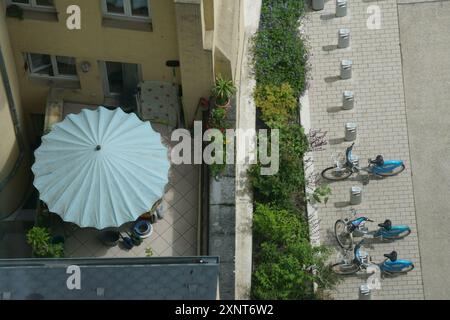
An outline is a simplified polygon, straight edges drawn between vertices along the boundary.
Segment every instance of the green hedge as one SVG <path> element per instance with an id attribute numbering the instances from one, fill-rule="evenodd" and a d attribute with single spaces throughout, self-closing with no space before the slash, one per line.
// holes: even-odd
<path id="1" fill-rule="evenodd" d="M 253 49 L 256 78 L 258 85 L 275 85 L 280 86 L 284 83 L 288 83 L 293 89 L 297 97 L 304 91 L 306 85 L 307 57 L 307 51 L 299 34 L 299 20 L 304 11 L 304 2 L 300 0 L 263 0 L 260 24 L 260 28 L 254 39 L 254 44 Z"/>
<path id="2" fill-rule="evenodd" d="M 263 0 L 260 27 L 254 38 L 253 54 L 257 85 L 254 95 L 256 107 L 260 110 L 259 117 L 269 129 L 279 129 L 280 137 L 279 152 L 280 160 L 278 173 L 274 175 L 260 175 L 260 163 L 249 168 L 249 175 L 255 196 L 255 208 L 253 225 L 254 247 L 254 269 L 252 283 L 252 297 L 256 299 L 321 299 L 323 290 L 332 288 L 338 281 L 326 262 L 330 250 L 322 246 L 314 247 L 310 244 L 308 224 L 305 220 L 305 210 L 306 202 L 303 157 L 310 147 L 303 129 L 297 122 L 298 100 L 306 86 L 307 62 L 307 52 L 299 33 L 299 20 L 304 12 L 304 2 L 300 0 Z M 319 290 L 314 293 L 313 282 L 318 285 Z"/>
<path id="3" fill-rule="evenodd" d="M 257 204 L 254 214 L 254 234 L 257 254 L 255 258 L 255 267 L 253 275 L 252 292 L 252 297 L 256 299 L 315 299 L 320 297 L 321 291 L 316 293 L 312 290 L 313 282 L 317 283 L 320 290 L 332 288 L 338 279 L 331 271 L 326 261 L 329 251 L 325 246 L 312 247 L 308 239 L 308 227 L 307 222 L 292 211 L 279 209 L 275 206 Z"/>
<path id="4" fill-rule="evenodd" d="M 254 93 L 254 99 L 255 103 L 261 111 L 261 118 L 270 128 L 280 123 L 286 123 L 295 118 L 295 113 L 297 110 L 298 103 L 293 90 L 289 84 L 285 83 L 280 86 L 270 85 L 261 85 L 257 87 Z"/>
<path id="5" fill-rule="evenodd" d="M 278 174 L 272 175 L 260 175 L 260 169 L 261 165 L 259 164 L 252 166 L 249 171 L 249 177 L 255 193 L 255 200 L 261 203 L 275 203 L 282 208 L 289 208 L 299 201 L 299 197 L 303 197 L 305 186 L 305 180 L 302 162 L 303 155 L 309 149 L 309 143 L 302 127 L 298 124 L 294 124 L 286 125 L 278 124 L 279 134 L 279 161 L 280 161 Z"/>

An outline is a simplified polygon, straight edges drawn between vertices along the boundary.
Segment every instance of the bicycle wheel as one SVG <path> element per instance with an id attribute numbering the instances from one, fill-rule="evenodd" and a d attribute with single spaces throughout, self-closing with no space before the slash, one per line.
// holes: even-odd
<path id="1" fill-rule="evenodd" d="M 397 167 L 392 171 L 384 173 L 377 173 L 377 175 L 385 177 L 398 175 L 400 173 L 405 170 L 405 166 L 403 163 L 401 166 Z"/>
<path id="2" fill-rule="evenodd" d="M 355 263 L 349 264 L 345 262 L 340 262 L 335 264 L 334 263 L 331 267 L 331 270 L 335 273 L 339 275 L 348 275 L 356 273 L 360 269 L 359 266 L 358 266 L 354 264 Z"/>
<path id="3" fill-rule="evenodd" d="M 352 234 L 347 231 L 347 224 L 342 220 L 337 220 L 335 223 L 334 230 L 335 236 L 338 243 L 342 248 L 347 249 L 351 249 L 353 245 L 353 238 Z"/>
<path id="4" fill-rule="evenodd" d="M 348 168 L 346 167 L 342 169 L 338 169 L 337 167 L 330 167 L 325 169 L 324 169 L 321 174 L 322 177 L 328 180 L 336 181 L 343 180 L 351 176 L 352 175 L 352 171 Z"/>

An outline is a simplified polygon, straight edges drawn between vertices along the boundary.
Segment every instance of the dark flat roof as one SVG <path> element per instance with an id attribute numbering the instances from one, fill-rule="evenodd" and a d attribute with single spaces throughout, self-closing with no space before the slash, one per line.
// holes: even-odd
<path id="1" fill-rule="evenodd" d="M 110 259 L 98 258 L 76 259 L 20 259 L 0 260 L 0 299 L 22 300 L 27 299 L 72 300 L 84 299 L 88 300 L 97 299 L 146 300 L 198 300 L 211 300 L 216 299 L 217 293 L 219 266 L 219 257 L 160 257 L 138 258 L 118 258 Z M 80 269 L 81 289 L 68 289 L 67 282 L 72 273 L 67 273 L 67 267 L 76 264 Z"/>

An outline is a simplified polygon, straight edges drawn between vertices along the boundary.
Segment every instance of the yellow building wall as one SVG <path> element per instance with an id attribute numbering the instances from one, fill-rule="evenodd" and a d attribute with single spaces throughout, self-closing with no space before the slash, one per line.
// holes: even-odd
<path id="1" fill-rule="evenodd" d="M 236 80 L 237 71 L 240 67 L 239 59 L 239 52 L 243 39 L 243 28 L 238 28 L 243 20 L 241 13 L 243 0 L 172 0 L 175 1 L 181 69 L 180 68 L 183 86 L 183 101 L 187 127 L 191 126 L 194 119 L 199 99 L 203 97 L 209 97 L 214 83 L 214 76 L 220 74 L 226 78 Z M 209 36 L 209 32 L 213 32 L 211 40 Z M 212 40 L 211 44 L 204 42 Z"/>
<path id="2" fill-rule="evenodd" d="M 5 179 L 12 171 L 20 153 L 19 146 L 15 133 L 8 100 L 5 90 L 2 77 L 0 73 L 0 181 L 5 181 Z M 11 213 L 19 207 L 24 199 L 25 194 L 28 189 L 29 183 L 29 172 L 27 158 L 28 153 L 25 153 L 25 161 L 23 161 L 16 174 L 0 191 L 0 219 Z M 14 63 L 14 59 L 10 44 L 5 21 L 4 14 L 0 14 L 0 49 L 4 59 L 15 105 L 19 118 L 23 128 L 23 122 L 19 90 L 19 86 Z M 3 4 L 0 2 L 0 12 L 3 13 Z"/>
<path id="3" fill-rule="evenodd" d="M 16 72 L 10 72 L 16 79 L 18 104 L 22 106 L 25 118 L 32 113 L 43 114 L 50 86 L 30 80 L 25 68 L 24 53 L 29 52 L 76 57 L 81 89 L 66 90 L 65 100 L 93 104 L 103 104 L 104 98 L 103 79 L 98 61 L 113 61 L 140 64 L 143 80 L 173 81 L 172 69 L 165 65 L 167 60 L 180 60 L 181 66 L 175 81 L 179 83 L 183 81 L 183 100 L 186 122 L 189 127 L 195 115 L 195 111 L 200 97 L 209 95 L 213 80 L 213 75 L 220 73 L 233 79 L 238 68 L 239 45 L 242 40 L 239 28 L 241 0 L 205 0 L 206 11 L 215 15 L 207 14 L 206 21 L 202 21 L 202 10 L 199 6 L 203 4 L 201 0 L 150 0 L 153 31 L 141 31 L 122 29 L 102 26 L 101 0 L 54 0 L 59 18 L 59 22 L 27 19 L 6 18 L 6 25 L 2 14 L 2 34 L 3 40 L 8 38 L 8 32 L 12 50 L 9 58 L 11 69 L 16 65 Z M 7 138 L 2 141 L 0 163 L 5 167 L 6 163 L 10 164 L 17 150 L 10 122 L 5 122 L 5 115 L 9 108 L 0 108 L 1 133 Z M 70 30 L 66 27 L 67 7 L 75 4 L 81 7 L 81 30 Z M 213 50 L 204 50 L 202 40 L 202 24 L 208 29 L 214 26 Z M 84 73 L 79 69 L 82 61 L 90 62 L 91 67 L 88 73 Z"/>
<path id="4" fill-rule="evenodd" d="M 213 73 L 213 63 L 210 50 L 205 50 L 203 46 L 203 32 L 201 1 L 199 0 L 173 0 L 175 1 L 180 61 L 180 69 L 183 88 L 183 105 L 185 113 L 185 123 L 187 127 L 192 127 L 196 115 L 198 119 L 200 114 L 196 112 L 201 97 L 209 98 L 211 89 L 214 82 Z"/>
<path id="5" fill-rule="evenodd" d="M 102 12 L 100 0 L 55 0 L 55 6 L 58 12 L 59 22 L 53 22 L 28 19 L 20 20 L 13 18 L 7 18 L 8 26 L 18 73 L 24 109 L 29 113 L 44 113 L 46 98 L 50 87 L 40 84 L 36 84 L 28 79 L 28 75 L 24 68 L 24 62 L 23 53 L 28 52 L 76 57 L 77 68 L 82 90 L 69 90 L 64 98 L 69 101 L 97 104 L 102 104 L 104 100 L 103 80 L 98 61 L 110 61 L 141 64 L 143 80 L 173 81 L 172 69 L 166 66 L 166 60 L 178 60 L 178 52 L 175 22 L 174 3 L 170 0 L 149 0 L 152 19 L 153 31 L 140 31 L 107 27 L 102 26 Z M 69 30 L 66 26 L 66 21 L 69 16 L 66 12 L 68 5 L 78 5 L 81 9 L 81 30 Z M 83 61 L 89 61 L 92 67 L 88 73 L 81 72 L 79 64 Z M 179 75 L 175 80 L 179 84 Z"/>

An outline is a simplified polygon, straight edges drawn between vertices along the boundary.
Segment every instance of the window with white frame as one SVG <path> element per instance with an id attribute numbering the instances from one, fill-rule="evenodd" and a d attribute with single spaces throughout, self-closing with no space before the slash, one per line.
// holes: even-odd
<path id="1" fill-rule="evenodd" d="M 26 56 L 29 71 L 30 75 L 48 77 L 77 80 L 78 78 L 76 68 L 76 63 L 75 58 L 71 57 L 51 55 L 45 54 L 27 53 Z"/>
<path id="2" fill-rule="evenodd" d="M 53 10 L 55 9 L 54 4 L 54 0 L 8 0 L 8 3 L 11 5 L 15 4 L 26 8 L 35 9 L 49 10 Z"/>
<path id="3" fill-rule="evenodd" d="M 105 16 L 116 18 L 121 18 L 141 20 L 150 20 L 150 10 L 148 0 L 102 0 L 103 12 Z"/>

